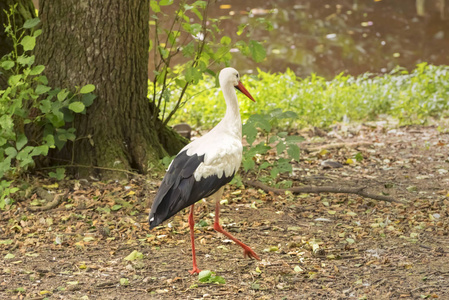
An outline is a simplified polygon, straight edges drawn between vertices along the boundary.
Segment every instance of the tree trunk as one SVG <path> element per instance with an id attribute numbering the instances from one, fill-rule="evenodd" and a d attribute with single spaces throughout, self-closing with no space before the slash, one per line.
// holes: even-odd
<path id="1" fill-rule="evenodd" d="M 17 5 L 16 7 L 14 17 L 16 23 L 11 25 L 18 28 L 22 27 L 24 23 L 27 19 L 34 18 L 36 17 L 35 8 L 31 0 L 2 0 L 0 3 L 0 58 L 10 53 L 13 49 L 13 43 L 11 39 L 7 35 L 5 31 L 4 25 L 8 25 L 8 20 L 5 11 L 9 13 L 11 6 Z M 8 74 L 0 74 L 0 89 L 5 89 L 7 85 Z"/>
<path id="2" fill-rule="evenodd" d="M 147 98 L 148 78 L 149 18 L 149 0 L 131 0 L 127 1 L 109 0 L 98 1 L 92 0 L 41 0 L 39 4 L 42 24 L 42 35 L 38 38 L 36 50 L 37 62 L 46 66 L 45 74 L 51 86 L 71 89 L 75 86 L 94 84 L 97 97 L 84 115 L 80 114 L 76 117 L 74 123 L 77 139 L 74 145 L 67 144 L 65 151 L 54 154 L 54 159 L 62 159 L 78 166 L 90 166 L 76 168 L 77 173 L 82 177 L 101 174 L 105 178 L 116 178 L 118 174 L 109 169 L 133 169 L 146 174 L 149 164 L 157 165 L 157 161 L 167 153 L 161 144 L 155 124 L 151 119 L 151 108 Z"/>

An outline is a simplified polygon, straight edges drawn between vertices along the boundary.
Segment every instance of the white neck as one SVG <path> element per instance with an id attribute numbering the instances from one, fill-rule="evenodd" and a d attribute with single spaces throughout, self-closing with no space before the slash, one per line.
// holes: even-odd
<path id="1" fill-rule="evenodd" d="M 241 138 L 242 134 L 242 126 L 240 114 L 239 109 L 238 101 L 235 89 L 232 85 L 228 84 L 221 86 L 222 90 L 227 106 L 225 115 L 220 124 L 222 126 L 234 133 Z"/>

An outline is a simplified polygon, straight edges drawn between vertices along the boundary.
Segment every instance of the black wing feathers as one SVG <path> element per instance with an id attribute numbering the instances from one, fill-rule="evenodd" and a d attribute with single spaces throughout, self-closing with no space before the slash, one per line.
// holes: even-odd
<path id="1" fill-rule="evenodd" d="M 193 174 L 198 167 L 204 160 L 204 155 L 200 156 L 195 154 L 191 156 L 187 155 L 187 149 L 176 156 L 164 178 L 153 203 L 150 214 L 150 228 L 155 227 L 184 208 L 189 206 L 200 200 L 213 194 L 230 181 L 234 175 L 227 177 L 223 175 L 220 179 L 215 175 L 209 176 L 198 181 L 196 181 Z"/>

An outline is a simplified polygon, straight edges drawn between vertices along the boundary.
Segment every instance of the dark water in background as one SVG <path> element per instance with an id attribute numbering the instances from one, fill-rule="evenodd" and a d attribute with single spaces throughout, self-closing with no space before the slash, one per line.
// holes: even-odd
<path id="1" fill-rule="evenodd" d="M 272 31 L 265 30 L 263 25 L 259 25 L 252 33 L 251 39 L 263 41 L 267 51 L 267 59 L 260 63 L 256 63 L 238 54 L 234 55 L 233 66 L 244 72 L 255 72 L 257 67 L 265 71 L 282 72 L 289 68 L 302 77 L 315 73 L 330 78 L 342 72 L 354 75 L 366 72 L 381 73 L 390 72 L 397 64 L 411 70 L 417 63 L 426 62 L 437 65 L 449 63 L 449 0 L 271 0 L 267 1 L 255 0 L 211 0 L 210 17 L 223 18 L 221 25 L 226 34 L 234 38 L 243 38 L 236 35 L 238 25 L 244 23 L 257 24 L 257 18 L 263 17 L 271 21 L 274 27 Z M 152 72 L 151 62 L 148 70 Z M 33 0 L 36 6 L 38 0 Z"/>
<path id="2" fill-rule="evenodd" d="M 355 75 L 366 72 L 381 73 L 390 72 L 397 64 L 411 70 L 417 63 L 426 62 L 437 65 L 449 63 L 449 0 L 426 0 L 278 0 L 266 1 L 218 0 L 212 5 L 211 16 L 230 16 L 221 23 L 228 34 L 236 31 L 236 26 L 241 23 L 254 23 L 256 18 L 261 17 L 269 19 L 275 27 L 272 31 L 264 30 L 262 25 L 251 34 L 253 39 L 264 41 L 267 52 L 267 59 L 260 63 L 254 63 L 237 54 L 235 64 L 239 69 L 254 70 L 258 67 L 264 71 L 281 72 L 290 67 L 298 76 L 306 76 L 313 73 L 329 78 L 343 72 Z"/>

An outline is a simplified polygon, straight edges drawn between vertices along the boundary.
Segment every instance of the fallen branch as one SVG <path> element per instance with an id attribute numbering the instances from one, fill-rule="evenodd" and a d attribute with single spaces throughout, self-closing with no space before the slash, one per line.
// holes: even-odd
<path id="1" fill-rule="evenodd" d="M 46 211 L 52 209 L 56 207 L 60 204 L 66 193 L 54 194 L 47 194 L 49 193 L 42 189 L 37 189 L 37 193 L 40 197 L 48 200 L 49 196 L 52 196 L 53 198 L 49 203 L 43 206 L 35 206 L 37 207 L 31 206 L 26 207 L 29 211 L 36 212 Z"/>
<path id="2" fill-rule="evenodd" d="M 355 142 L 351 143 L 338 143 L 322 145 L 317 147 L 305 148 L 301 149 L 307 153 L 315 152 L 319 152 L 323 150 L 327 150 L 344 148 L 344 147 L 348 148 L 352 148 L 355 149 L 359 147 L 368 147 L 372 145 L 372 143 L 368 142 Z"/>
<path id="3" fill-rule="evenodd" d="M 403 202 L 386 196 L 373 194 L 364 191 L 365 187 L 352 188 L 344 187 L 322 186 L 314 186 L 294 187 L 286 189 L 273 188 L 258 181 L 248 180 L 244 180 L 244 183 L 254 187 L 259 188 L 267 192 L 272 192 L 276 194 L 284 194 L 286 190 L 295 194 L 304 193 L 338 193 L 355 194 L 363 197 L 381 201 L 400 203 L 403 204 Z"/>

